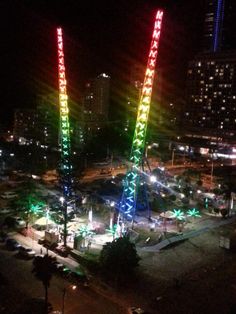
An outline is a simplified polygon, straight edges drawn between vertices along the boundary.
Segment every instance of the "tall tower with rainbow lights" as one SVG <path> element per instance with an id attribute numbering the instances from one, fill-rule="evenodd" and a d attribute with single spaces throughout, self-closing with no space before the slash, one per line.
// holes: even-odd
<path id="1" fill-rule="evenodd" d="M 65 67 L 63 46 L 62 29 L 57 27 L 57 36 L 58 58 L 58 71 L 59 93 L 60 117 L 60 133 L 61 155 L 61 161 L 60 172 L 61 180 L 63 191 L 63 195 L 66 199 L 71 196 L 72 184 L 72 178 L 71 174 L 72 168 L 70 160 L 71 156 L 70 135 L 69 111 L 68 106 L 68 99 L 66 87 L 66 71 Z"/>
<path id="2" fill-rule="evenodd" d="M 124 186 L 122 198 L 119 209 L 121 214 L 124 219 L 133 221 L 135 214 L 136 210 L 136 206 L 140 180 L 140 169 L 142 165 L 143 156 L 145 148 L 145 142 L 151 98 L 152 94 L 152 90 L 155 72 L 161 29 L 163 14 L 163 10 L 158 10 L 156 14 L 154 29 L 152 37 L 150 50 L 144 80 L 141 96 L 139 101 L 136 124 L 134 134 L 130 158 L 131 168 L 127 172 L 124 182 Z"/>
<path id="3" fill-rule="evenodd" d="M 66 86 L 67 86 L 65 71 L 64 53 L 63 46 L 63 37 L 62 28 L 57 28 L 58 59 L 58 71 L 59 93 L 60 121 L 60 127 L 59 131 L 61 151 L 60 176 L 61 186 L 62 184 L 63 197 L 61 197 L 64 219 L 64 246 L 68 245 L 67 244 L 67 205 L 68 199 L 72 193 L 72 167 L 70 158 L 71 158 L 70 128 L 69 119 L 68 99 Z"/>
<path id="4" fill-rule="evenodd" d="M 60 117 L 60 138 L 61 154 L 60 177 L 63 191 L 63 195 L 66 201 L 71 195 L 72 189 L 72 168 L 70 160 L 71 156 L 70 134 L 69 113 L 68 104 L 67 87 L 66 89 L 67 84 L 65 72 L 64 52 L 63 47 L 63 37 L 62 28 L 57 28 L 57 33 L 58 55 L 58 69 L 59 91 L 59 95 Z"/>

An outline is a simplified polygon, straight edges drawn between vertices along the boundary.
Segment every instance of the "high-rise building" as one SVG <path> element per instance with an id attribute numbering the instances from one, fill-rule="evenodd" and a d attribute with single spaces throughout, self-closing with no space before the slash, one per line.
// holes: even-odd
<path id="1" fill-rule="evenodd" d="M 14 139 L 19 141 L 20 144 L 32 143 L 37 140 L 37 138 L 36 123 L 38 119 L 38 115 L 36 111 L 37 110 L 27 109 L 16 109 L 14 115 L 14 122 L 13 133 Z"/>
<path id="2" fill-rule="evenodd" d="M 231 138 L 236 136 L 236 50 L 232 49 L 236 47 L 236 38 L 233 30 L 234 18 L 236 10 L 236 1 L 232 0 L 206 0 L 206 8 L 204 26 L 204 42 L 203 51 L 196 55 L 194 59 L 189 62 L 187 77 L 185 116 L 186 123 L 185 127 L 193 133 L 203 136 L 210 136 L 224 138 Z"/>
<path id="3" fill-rule="evenodd" d="M 96 128 L 99 124 L 108 120 L 109 106 L 110 84 L 110 77 L 104 73 L 102 73 L 93 80 L 85 85 L 86 86 L 83 101 L 84 113 L 84 117 L 85 123 L 91 124 L 92 129 L 94 124 Z"/>
<path id="4" fill-rule="evenodd" d="M 58 141 L 59 117 L 58 100 L 58 96 L 55 92 L 50 94 L 38 95 L 37 100 L 37 109 L 38 119 L 36 123 L 37 132 L 37 136 L 39 141 L 41 145 L 44 145 L 52 147 L 58 146 Z"/>
<path id="5" fill-rule="evenodd" d="M 209 130 L 211 134 L 229 136 L 236 135 L 236 53 L 205 54 L 201 54 L 195 57 L 195 59 L 190 62 L 187 77 L 187 93 L 185 117 L 186 121 L 188 121 L 192 128 L 199 132 L 205 131 Z"/>

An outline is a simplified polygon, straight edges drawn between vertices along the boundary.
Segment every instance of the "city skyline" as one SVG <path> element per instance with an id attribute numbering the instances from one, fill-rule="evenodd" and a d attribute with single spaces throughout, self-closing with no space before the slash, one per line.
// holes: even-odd
<path id="1" fill-rule="evenodd" d="M 59 25 L 63 27 L 65 35 L 65 60 L 68 71 L 68 83 L 69 97 L 77 102 L 80 101 L 84 87 L 86 81 L 104 72 L 111 76 L 111 80 L 118 96 L 122 91 L 117 88 L 125 83 L 130 73 L 133 64 L 139 63 L 145 66 L 152 25 L 154 18 L 154 13 L 157 8 L 163 7 L 165 16 L 163 42 L 160 48 L 160 54 L 166 57 L 160 58 L 160 67 L 164 68 L 165 78 L 165 87 L 168 93 L 172 91 L 179 93 L 178 88 L 182 86 L 185 79 L 187 63 L 189 59 L 188 55 L 193 55 L 197 50 L 197 46 L 194 42 L 194 36 L 201 37 L 197 33 L 193 33 L 193 38 L 186 38 L 186 34 L 190 32 L 199 25 L 198 19 L 204 17 L 198 15 L 202 7 L 191 2 L 183 0 L 178 4 L 167 4 L 163 1 L 132 1 L 128 4 L 124 1 L 109 4 L 105 2 L 81 4 L 72 1 L 68 4 L 64 1 L 47 4 L 42 1 L 35 3 L 15 1 L 14 5 L 6 2 L 1 4 L 3 37 L 2 48 L 2 66 L 4 78 L 3 85 L 4 92 L 3 101 L 5 105 L 1 107 L 1 123 L 12 120 L 13 109 L 36 106 L 36 94 L 45 94 L 57 89 L 56 27 Z M 189 16 L 185 15 L 189 10 Z"/>

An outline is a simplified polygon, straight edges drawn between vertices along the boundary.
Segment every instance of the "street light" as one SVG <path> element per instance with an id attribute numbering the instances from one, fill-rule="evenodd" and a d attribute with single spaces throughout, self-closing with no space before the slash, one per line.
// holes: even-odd
<path id="1" fill-rule="evenodd" d="M 213 181 L 213 176 L 214 166 L 213 155 L 212 153 L 211 164 L 211 187 L 212 189 Z"/>
<path id="2" fill-rule="evenodd" d="M 65 199 L 62 195 L 59 199 L 62 205 L 63 205 Z"/>
<path id="3" fill-rule="evenodd" d="M 157 181 L 157 177 L 152 175 L 151 177 L 150 175 L 150 180 L 152 183 L 156 183 Z"/>
<path id="4" fill-rule="evenodd" d="M 64 245 L 66 248 L 67 242 L 67 202 L 66 204 L 65 199 L 62 195 L 59 199 L 60 200 L 64 215 L 64 223 L 63 238 Z"/>
<path id="5" fill-rule="evenodd" d="M 49 208 L 47 205 L 46 210 L 46 231 L 48 231 L 48 227 L 49 215 Z"/>
<path id="6" fill-rule="evenodd" d="M 159 144 L 157 143 L 152 143 L 151 145 L 147 145 L 145 149 L 145 157 L 148 163 L 148 150 L 149 150 L 154 147 L 159 147 Z"/>
<path id="7" fill-rule="evenodd" d="M 65 296 L 68 289 L 69 288 L 71 288 L 72 291 L 73 289 L 73 291 L 77 289 L 77 286 L 75 285 L 71 285 L 73 286 L 69 286 L 68 288 L 64 287 L 63 289 L 62 298 L 62 314 L 66 313 L 65 312 Z"/>
<path id="8" fill-rule="evenodd" d="M 174 158 L 175 154 L 174 151 L 175 153 L 175 148 L 173 148 L 172 151 L 172 168 L 174 165 Z"/>
<path id="9" fill-rule="evenodd" d="M 111 230 L 113 229 L 113 225 L 114 213 L 113 209 L 115 205 L 115 203 L 116 202 L 112 201 L 110 203 L 110 221 L 109 226 Z"/>

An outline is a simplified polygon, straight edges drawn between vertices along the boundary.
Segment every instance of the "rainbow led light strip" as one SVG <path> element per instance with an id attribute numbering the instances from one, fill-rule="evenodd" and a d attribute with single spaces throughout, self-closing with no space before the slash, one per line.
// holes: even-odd
<path id="1" fill-rule="evenodd" d="M 163 15 L 163 11 L 158 9 L 156 16 L 151 44 L 145 76 L 142 91 L 141 97 L 139 103 L 136 124 L 132 146 L 131 153 L 130 161 L 132 162 L 132 169 L 127 172 L 125 180 L 123 194 L 120 207 L 120 210 L 127 219 L 133 219 L 135 214 L 136 208 L 136 203 L 138 190 L 139 180 L 139 171 L 142 161 L 144 150 L 148 118 L 150 107 L 151 97 L 154 78 L 155 71 L 155 67 L 157 58 L 159 42 Z"/>
<path id="2" fill-rule="evenodd" d="M 70 144 L 70 131 L 69 120 L 68 99 L 66 85 L 65 67 L 64 60 L 63 44 L 62 29 L 57 27 L 58 56 L 58 65 L 59 87 L 59 93 L 60 115 L 60 132 L 61 154 L 61 180 L 63 191 L 64 196 L 68 198 L 71 194 L 71 169 L 72 169 L 70 161 L 70 155 L 71 151 Z"/>

